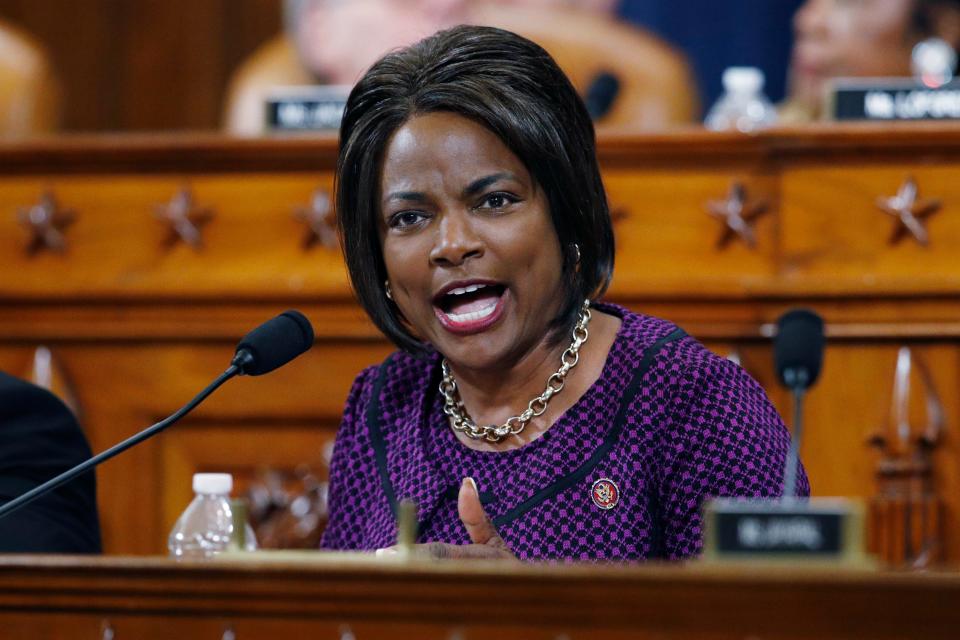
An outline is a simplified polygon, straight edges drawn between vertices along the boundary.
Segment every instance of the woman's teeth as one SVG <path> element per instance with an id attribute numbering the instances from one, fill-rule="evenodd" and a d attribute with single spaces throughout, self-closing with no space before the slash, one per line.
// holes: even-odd
<path id="1" fill-rule="evenodd" d="M 450 312 L 447 312 L 446 315 L 452 322 L 459 323 L 473 322 L 490 316 L 496 309 L 497 304 L 495 299 L 492 303 L 487 306 L 477 310 L 459 314 Z"/>
<path id="2" fill-rule="evenodd" d="M 473 284 L 465 287 L 452 289 L 447 295 L 463 295 L 467 293 L 471 293 L 476 291 L 487 286 L 482 284 Z"/>
<path id="3" fill-rule="evenodd" d="M 498 311 L 500 301 L 505 289 L 501 286 L 485 283 L 473 283 L 449 290 L 436 305 L 437 312 L 442 314 L 446 322 L 455 325 L 465 326 L 483 322 L 488 318 L 492 319 Z"/>

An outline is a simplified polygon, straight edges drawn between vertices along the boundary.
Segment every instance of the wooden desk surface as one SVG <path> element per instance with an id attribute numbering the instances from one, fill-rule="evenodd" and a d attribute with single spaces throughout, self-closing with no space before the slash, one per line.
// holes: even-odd
<path id="1" fill-rule="evenodd" d="M 911 574 L 797 566 L 647 565 L 643 566 L 545 565 L 435 562 L 407 563 L 319 554 L 313 562 L 236 560 L 184 563 L 150 557 L 104 557 L 0 556 L 0 627 L 21 637 L 91 637 L 109 626 L 118 640 L 129 637 L 214 638 L 228 629 L 238 638 L 271 637 L 342 637 L 346 628 L 358 639 L 391 637 L 604 638 L 635 637 L 664 638 L 956 638 L 960 624 L 960 573 Z"/>

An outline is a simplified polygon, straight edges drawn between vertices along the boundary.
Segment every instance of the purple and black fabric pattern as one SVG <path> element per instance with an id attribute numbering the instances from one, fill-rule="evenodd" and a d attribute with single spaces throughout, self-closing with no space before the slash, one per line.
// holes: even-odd
<path id="1" fill-rule="evenodd" d="M 782 494 L 783 471 L 790 441 L 789 433 L 761 387 L 737 365 L 712 353 L 673 324 L 608 304 L 595 304 L 595 308 L 622 318 L 622 325 L 597 382 L 539 438 L 518 449 L 505 452 L 477 452 L 461 444 L 447 424 L 439 391 L 439 355 L 420 360 L 400 352 L 359 374 L 351 390 L 336 441 L 330 473 L 329 522 L 320 546 L 327 549 L 370 550 L 393 545 L 396 538 L 396 505 L 405 498 L 416 502 L 420 524 L 418 542 L 470 543 L 457 514 L 457 494 L 463 477 L 474 477 L 487 513 L 511 550 L 522 560 L 585 560 L 680 559 L 698 554 L 703 543 L 701 504 L 710 497 L 776 497 Z M 799 494 L 809 495 L 808 479 L 800 469 Z"/>

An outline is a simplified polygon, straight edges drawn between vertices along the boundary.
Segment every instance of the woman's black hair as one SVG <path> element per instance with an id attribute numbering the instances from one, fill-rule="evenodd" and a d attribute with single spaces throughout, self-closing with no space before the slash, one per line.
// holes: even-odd
<path id="1" fill-rule="evenodd" d="M 611 280 L 614 260 L 613 231 L 596 157 L 594 129 L 586 108 L 568 79 L 547 52 L 538 45 L 509 31 L 488 27 L 462 26 L 437 33 L 405 49 L 388 54 L 371 67 L 350 93 L 342 121 L 336 183 L 336 201 L 343 252 L 357 297 L 375 324 L 399 347 L 414 354 L 427 353 L 428 347 L 411 334 L 396 306 L 387 299 L 385 289 L 386 271 L 379 234 L 381 166 L 389 138 L 413 116 L 434 112 L 452 112 L 476 122 L 493 132 L 518 157 L 547 196 L 551 217 L 564 255 L 561 278 L 566 297 L 550 328 L 555 339 L 573 326 L 583 299 L 601 296 Z M 575 243 L 579 246 L 580 262 L 576 261 Z"/>

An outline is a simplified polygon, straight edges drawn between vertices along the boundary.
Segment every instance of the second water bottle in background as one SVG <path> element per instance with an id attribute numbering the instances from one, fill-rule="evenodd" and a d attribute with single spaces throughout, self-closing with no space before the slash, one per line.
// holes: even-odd
<path id="1" fill-rule="evenodd" d="M 751 67 L 729 67 L 723 74 L 724 93 L 709 111 L 705 120 L 707 128 L 717 131 L 734 131 L 749 132 L 775 124 L 777 117 L 776 109 L 763 92 L 764 76 L 762 70 Z"/>

